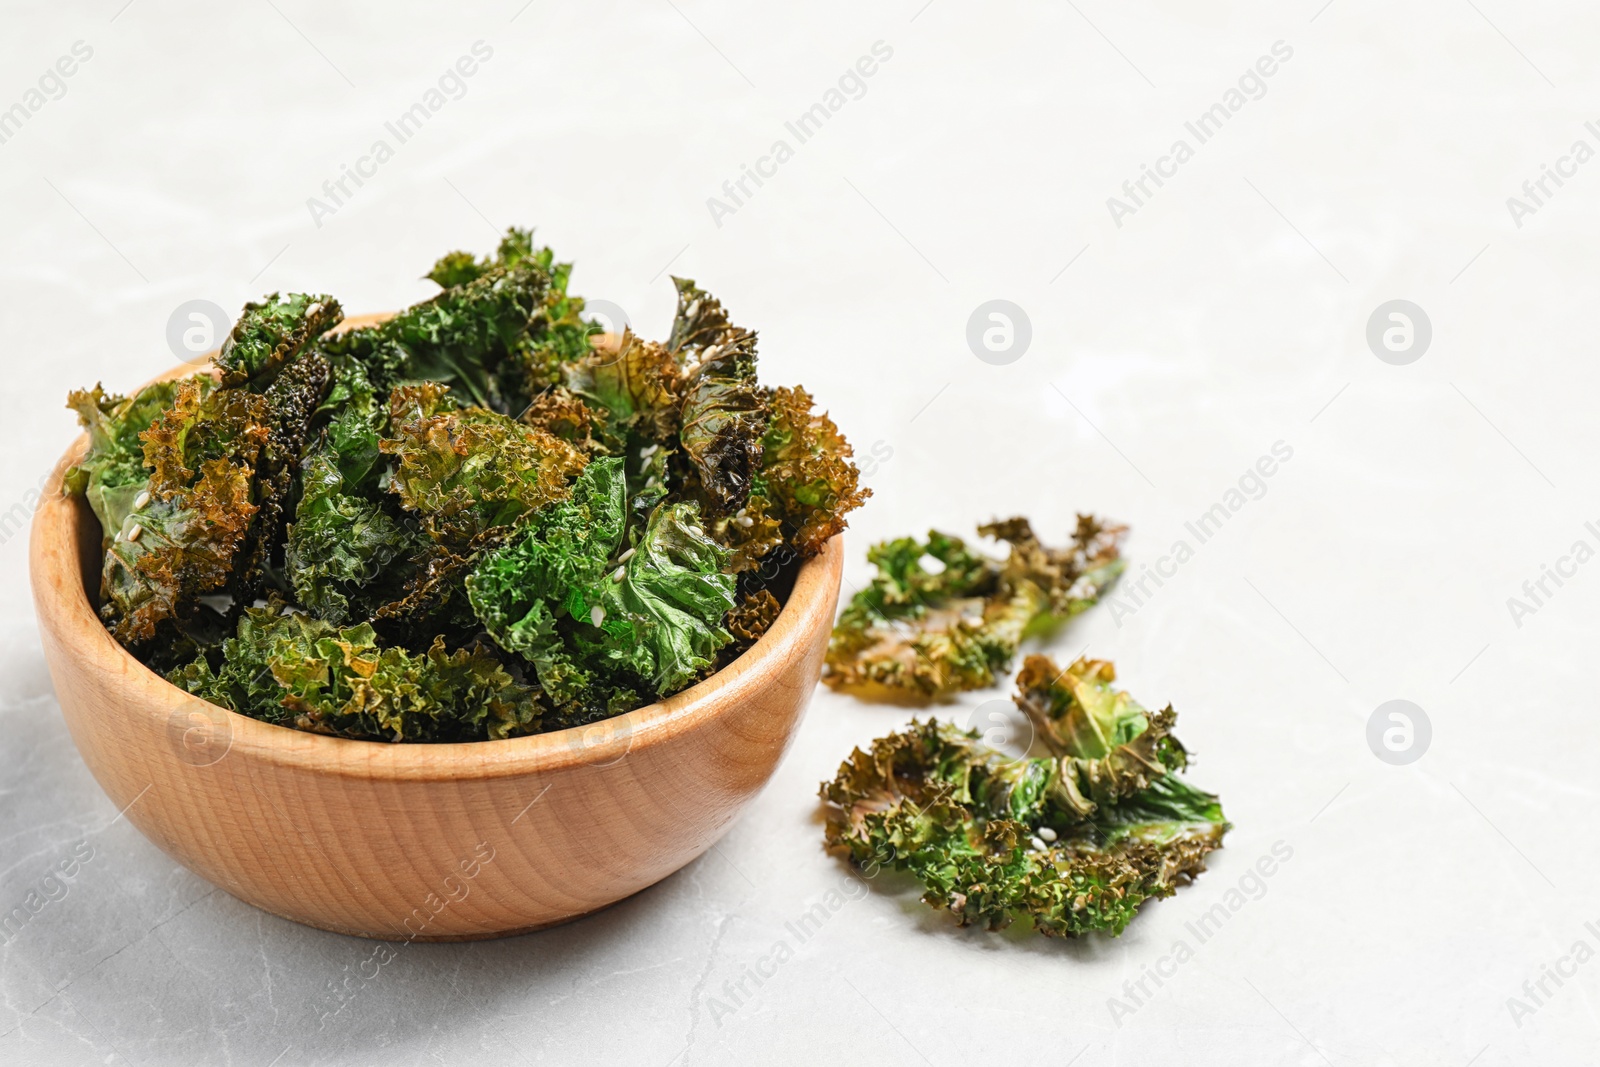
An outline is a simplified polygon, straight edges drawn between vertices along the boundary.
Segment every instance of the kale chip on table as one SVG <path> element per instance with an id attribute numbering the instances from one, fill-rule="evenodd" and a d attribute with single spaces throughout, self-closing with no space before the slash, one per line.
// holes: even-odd
<path id="1" fill-rule="evenodd" d="M 924 541 L 909 536 L 876 544 L 867 553 L 878 572 L 865 588 L 856 593 L 839 617 L 829 645 L 824 680 L 832 687 L 871 699 L 920 704 L 995 685 L 1009 668 L 1023 640 L 1091 607 L 1123 572 L 1119 543 L 1125 528 L 1080 514 L 1070 543 L 1058 549 L 1041 543 L 1027 518 L 1017 517 L 980 526 L 979 533 L 1007 545 L 1009 553 L 1003 561 L 975 550 L 958 537 L 933 530 Z"/>
<path id="2" fill-rule="evenodd" d="M 1077 936 L 1096 931 L 1119 934 L 1146 900 L 1170 895 L 1199 874 L 1229 828 L 1217 797 L 1191 786 L 1182 775 L 1190 756 L 1172 733 L 1176 717 L 1171 707 L 1152 713 L 1112 686 L 1116 674 L 1109 662 L 1079 659 L 1063 670 L 1044 655 L 1026 659 L 1014 698 L 1047 756 L 1012 755 L 986 745 L 977 733 L 932 718 L 873 741 L 870 751 L 855 750 L 820 792 L 827 805 L 826 844 L 872 875 L 885 868 L 907 871 L 923 884 L 925 903 L 952 913 L 960 924 L 1000 929 L 1022 919 L 1047 936 Z"/>

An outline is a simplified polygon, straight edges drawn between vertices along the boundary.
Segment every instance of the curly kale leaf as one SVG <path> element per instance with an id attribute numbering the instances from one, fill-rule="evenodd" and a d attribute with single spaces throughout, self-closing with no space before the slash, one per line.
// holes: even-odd
<path id="1" fill-rule="evenodd" d="M 243 390 L 220 388 L 208 376 L 197 376 L 180 381 L 170 406 L 141 433 L 145 466 L 150 470 L 150 491 L 159 498 L 170 498 L 192 483 L 203 466 L 214 460 L 227 460 L 252 474 L 271 433 L 271 412 L 265 396 Z"/>
<path id="2" fill-rule="evenodd" d="M 738 602 L 727 618 L 727 628 L 734 637 L 740 651 L 750 647 L 766 633 L 781 611 L 781 606 L 776 598 L 767 588 L 755 588 L 741 595 Z"/>
<path id="3" fill-rule="evenodd" d="M 543 389 L 560 382 L 564 365 L 586 356 L 591 350 L 593 337 L 601 331 L 597 324 L 583 318 L 584 300 L 568 293 L 572 264 L 556 262 L 553 250 L 534 244 L 532 230 L 510 227 L 498 246 L 494 264 L 507 269 L 525 261 L 549 273 L 550 284 L 528 330 L 526 339 L 514 354 L 514 361 L 520 368 L 526 392 L 531 398 Z"/>
<path id="4" fill-rule="evenodd" d="M 144 463 L 144 444 L 140 435 L 173 404 L 180 384 L 176 380 L 150 385 L 131 398 L 106 394 L 102 387 L 71 392 L 67 406 L 76 412 L 80 423 L 89 433 L 89 447 L 83 458 L 65 474 L 66 489 L 83 495 L 100 522 L 104 537 L 109 540 L 120 530 L 135 501 L 149 486 L 149 472 Z"/>
<path id="5" fill-rule="evenodd" d="M 506 271 L 524 263 L 548 274 L 548 286 L 529 320 L 525 336 L 508 350 L 508 358 L 500 374 L 502 390 L 528 399 L 562 380 L 562 366 L 589 354 L 592 338 L 601 328 L 582 317 L 584 300 L 567 292 L 572 264 L 555 262 L 553 250 L 535 245 L 532 230 L 510 227 L 493 257 L 478 259 L 465 252 L 451 252 L 440 259 L 426 277 L 447 289 L 467 285 L 496 271 Z"/>
<path id="6" fill-rule="evenodd" d="M 758 560 L 778 544 L 788 542 L 803 559 L 816 555 L 831 537 L 843 531 L 847 524 L 845 516 L 863 503 L 872 492 L 858 485 L 859 471 L 851 461 L 852 449 L 826 413 L 814 413 L 812 397 L 802 388 L 778 388 L 767 395 L 769 418 L 764 438 L 760 469 L 744 508 L 718 530 L 720 539 L 740 550 L 740 562 Z"/>
<path id="7" fill-rule="evenodd" d="M 1015 759 L 984 745 L 975 733 L 930 720 L 874 741 L 869 753 L 857 748 L 820 792 L 828 804 L 825 843 L 870 871 L 885 866 L 908 871 L 923 883 L 925 903 L 953 913 L 961 925 L 979 923 L 996 930 L 1024 918 L 1043 935 L 1079 936 L 1096 930 L 1119 934 L 1147 898 L 1168 896 L 1203 870 L 1207 854 L 1220 846 L 1228 827 L 1217 799 L 1169 773 L 1154 777 L 1138 790 L 1110 799 L 1085 813 L 1073 800 L 1079 796 L 1065 761 L 1054 758 Z"/>
<path id="8" fill-rule="evenodd" d="M 229 387 L 247 385 L 256 392 L 264 389 L 281 370 L 295 360 L 325 333 L 343 320 L 340 304 L 329 295 L 291 294 L 281 296 L 274 292 L 259 302 L 247 303 L 215 360 L 222 373 L 222 385 Z"/>
<path id="9" fill-rule="evenodd" d="M 517 353 L 517 362 L 521 365 L 526 392 L 531 396 L 543 388 L 557 384 L 562 380 L 561 370 L 564 366 L 585 356 L 592 350 L 594 339 L 603 331 L 599 323 L 583 318 L 584 298 L 568 294 L 571 265 L 551 262 L 552 257 L 549 249 L 539 249 L 534 257 L 551 274 L 551 284 L 530 328 L 527 344 Z"/>
<path id="10" fill-rule="evenodd" d="M 518 412 L 527 404 L 521 369 L 511 357 L 528 343 L 529 331 L 543 311 L 552 280 L 549 272 L 530 259 L 504 267 L 495 266 L 469 281 L 448 289 L 377 325 L 350 330 L 330 339 L 324 346 L 331 356 L 346 356 L 363 363 L 373 385 L 382 391 L 405 382 L 434 382 L 456 388 L 475 404 L 504 414 Z"/>
<path id="11" fill-rule="evenodd" d="M 288 528 L 284 556 L 289 583 L 299 604 L 339 625 L 373 616 L 383 606 L 403 596 L 406 582 L 415 577 L 431 542 L 422 534 L 419 524 L 405 515 L 398 499 L 380 485 L 386 470 L 379 447 L 388 427 L 388 410 L 371 383 L 362 364 L 346 355 L 332 359 L 332 386 L 317 415 L 331 415 L 323 431 L 302 462 L 298 479 L 300 497 L 294 521 Z"/>
<path id="12" fill-rule="evenodd" d="M 623 686 L 603 686 L 594 669 L 581 664 L 575 653 L 574 629 L 588 625 L 594 632 L 587 641 L 591 647 L 605 640 L 594 620 L 603 620 L 601 588 L 624 533 L 624 484 L 621 459 L 600 458 L 588 465 L 574 484 L 571 497 L 542 511 L 512 540 L 484 557 L 466 581 L 470 603 L 487 631 L 502 647 L 530 661 L 543 687 L 559 707 L 585 708 L 597 717 Z"/>
<path id="13" fill-rule="evenodd" d="M 524 404 L 514 396 L 511 383 L 502 381 L 506 360 L 525 336 L 549 289 L 550 274 L 531 263 L 523 262 L 510 267 L 492 269 L 465 285 L 446 290 L 431 300 L 415 306 L 377 327 L 384 336 L 395 340 L 409 355 L 407 370 L 410 379 L 435 382 L 458 387 L 477 405 L 505 413 Z"/>
<path id="14" fill-rule="evenodd" d="M 637 689 L 664 695 L 677 690 L 711 665 L 717 651 L 732 639 L 719 623 L 733 606 L 734 578 L 722 570 L 727 554 L 701 530 L 693 503 L 657 507 L 642 532 L 634 528 L 631 548 L 621 552 L 628 516 L 622 458 L 595 459 L 580 475 L 569 499 L 541 511 L 516 537 L 486 555 L 466 581 L 470 601 L 486 629 L 502 647 L 526 657 L 556 704 L 595 715 L 628 709 Z"/>
<path id="15" fill-rule="evenodd" d="M 395 648 L 380 648 L 370 625 L 342 629 L 312 617 L 265 608 L 247 610 L 235 636 L 222 643 L 219 667 L 203 657 L 171 673 L 170 680 L 190 693 L 237 712 L 270 722 L 320 733 L 371 740 L 448 742 L 505 738 L 538 731 L 549 726 L 537 689 L 516 680 L 490 652 L 477 648 L 448 651 L 441 637 L 422 655 Z"/>
<path id="16" fill-rule="evenodd" d="M 602 458 L 590 463 L 576 481 L 570 498 L 541 511 L 519 536 L 487 555 L 467 580 L 470 601 L 489 633 L 503 648 L 526 655 L 547 642 L 549 621 L 561 616 L 586 621 L 602 602 L 601 588 L 624 535 L 624 483 L 620 458 Z"/>
<path id="17" fill-rule="evenodd" d="M 221 459 L 204 464 L 193 484 L 167 498 L 150 498 L 143 508 L 132 509 L 108 546 L 102 578 L 102 617 L 115 638 L 127 646 L 152 640 L 162 622 L 184 619 L 194 611 L 199 596 L 222 589 L 230 577 L 236 555 L 256 511 L 248 472 Z"/>
<path id="18" fill-rule="evenodd" d="M 879 569 L 869 585 L 855 595 L 840 616 L 829 644 L 826 681 L 832 686 L 921 701 L 949 693 L 993 684 L 996 670 L 1004 670 L 1021 632 L 1007 612 L 1011 599 L 1000 595 L 1000 562 L 970 550 L 961 539 L 931 530 L 926 542 L 904 537 L 870 547 L 867 559 Z"/>
<path id="19" fill-rule="evenodd" d="M 411 522 L 407 522 L 392 499 L 353 492 L 343 469 L 347 453 L 340 452 L 331 434 L 308 456 L 302 471 L 302 494 L 294 521 L 289 527 L 285 552 L 286 569 L 297 601 L 318 616 L 339 625 L 371 616 L 383 605 L 399 597 L 404 583 L 415 571 L 414 561 L 424 555 L 430 543 Z"/>
<path id="20" fill-rule="evenodd" d="M 932 530 L 926 543 L 908 537 L 875 545 L 867 555 L 879 571 L 865 590 L 858 592 L 840 616 L 830 642 L 825 679 L 831 686 L 875 697 L 922 702 L 992 685 L 1008 667 L 1025 636 L 1091 607 L 1123 570 L 1117 544 L 1123 530 L 1080 514 L 1072 543 L 1061 550 L 1040 544 L 1026 519 L 1016 518 L 980 527 L 980 533 L 1010 543 L 1009 558 L 998 561 L 970 550 L 960 539 Z"/>
<path id="21" fill-rule="evenodd" d="M 265 391 L 270 431 L 258 466 L 256 492 L 258 507 L 249 536 L 248 548 L 239 564 L 236 597 L 241 604 L 253 603 L 271 583 L 287 590 L 274 575 L 284 547 L 288 508 L 310 437 L 314 418 L 330 386 L 333 371 L 328 361 L 318 352 L 308 352 L 287 365 Z"/>
<path id="22" fill-rule="evenodd" d="M 151 640 L 164 621 L 182 622 L 195 613 L 199 596 L 220 590 L 227 584 L 258 508 L 254 488 L 256 464 L 270 434 L 266 401 L 261 395 L 217 388 L 203 375 L 178 382 L 170 406 L 138 434 L 150 480 L 121 508 L 126 492 L 118 495 L 118 508 L 107 517 L 122 516 L 120 526 L 104 530 L 108 542 L 102 579 L 102 617 L 118 640 L 131 646 Z"/>
<path id="23" fill-rule="evenodd" d="M 380 442 L 380 450 L 395 460 L 391 489 L 409 511 L 421 514 L 426 529 L 441 545 L 461 549 L 479 544 L 485 536 L 506 530 L 526 515 L 567 496 L 568 482 L 584 468 L 585 458 L 569 444 L 541 430 L 479 407 L 458 408 L 444 387 L 427 384 L 397 388 L 390 398 L 390 436 Z"/>
<path id="24" fill-rule="evenodd" d="M 440 257 L 425 277 L 446 289 L 470 283 L 495 265 L 492 261 L 484 262 L 479 260 L 471 253 L 463 251 L 453 251 Z"/>
<path id="25" fill-rule="evenodd" d="M 693 281 L 673 276 L 672 279 L 677 290 L 677 307 L 667 347 L 680 363 L 688 364 L 698 362 L 701 354 L 705 349 L 723 344 L 740 331 L 732 326 L 719 300 L 698 288 Z"/>
<path id="26" fill-rule="evenodd" d="M 1171 732 L 1176 717 L 1170 706 L 1157 714 L 1146 711 L 1128 693 L 1112 688 L 1116 670 L 1110 662 L 1080 658 L 1063 670 L 1045 655 L 1028 656 L 1018 677 L 1017 703 L 1033 725 L 1036 735 L 1059 760 L 1059 783 L 1063 804 L 1087 817 L 1103 806 L 1148 789 L 1155 780 L 1187 767 L 1187 753 Z"/>
<path id="27" fill-rule="evenodd" d="M 659 442 L 670 439 L 677 433 L 682 386 L 676 360 L 660 343 L 642 341 L 626 329 L 614 346 L 599 347 L 562 367 L 566 388 L 605 415 L 606 428 L 617 439 L 633 438 Z"/>
<path id="28" fill-rule="evenodd" d="M 674 278 L 679 291 L 679 307 L 668 349 L 682 364 L 680 444 L 697 477 L 699 493 L 712 517 L 733 513 L 745 505 L 762 462 L 763 439 L 770 414 L 757 381 L 756 334 L 729 325 L 719 303 L 689 280 Z"/>
<path id="29" fill-rule="evenodd" d="M 548 249 L 535 248 L 532 230 L 513 226 L 500 241 L 493 256 L 479 258 L 466 251 L 455 251 L 447 253 L 439 259 L 425 277 L 446 289 L 467 284 L 496 269 L 503 269 L 532 258 L 547 270 L 552 264 L 553 256 Z"/>
<path id="30" fill-rule="evenodd" d="M 602 435 L 603 414 L 590 407 L 582 397 L 563 386 L 553 386 L 538 395 L 520 417 L 519 421 L 550 434 L 572 445 L 585 455 L 591 457 L 607 454 L 610 450 L 596 435 L 598 430 Z"/>
<path id="31" fill-rule="evenodd" d="M 725 569 L 729 554 L 703 530 L 696 503 L 661 504 L 651 515 L 644 533 L 636 539 L 632 554 L 604 587 L 605 656 L 646 680 L 659 696 L 675 692 L 712 666 L 717 651 L 732 639 L 720 623 L 734 605 L 735 577 Z"/>
<path id="32" fill-rule="evenodd" d="M 1017 588 L 1027 582 L 1040 590 L 1047 599 L 1049 616 L 1062 619 L 1086 611 L 1121 574 L 1126 563 L 1120 558 L 1119 542 L 1127 528 L 1108 524 L 1092 516 L 1079 514 L 1071 543 L 1059 550 L 1040 543 L 1027 518 L 1017 517 L 980 526 L 977 532 L 1010 545 L 1010 555 L 1001 573 L 1003 587 Z"/>
<path id="33" fill-rule="evenodd" d="M 314 415 L 314 424 L 324 428 L 327 445 L 337 457 L 339 471 L 351 491 L 366 491 L 375 487 L 382 473 L 380 443 L 388 428 L 388 393 L 377 388 L 366 365 L 347 354 L 328 357 L 330 380 L 326 394 Z"/>

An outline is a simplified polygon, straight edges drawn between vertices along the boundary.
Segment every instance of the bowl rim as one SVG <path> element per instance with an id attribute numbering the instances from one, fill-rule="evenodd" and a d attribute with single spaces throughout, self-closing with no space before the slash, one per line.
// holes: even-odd
<path id="1" fill-rule="evenodd" d="M 243 755 L 258 763 L 325 776 L 416 781 L 517 777 L 589 766 L 608 767 L 637 751 L 664 745 L 731 712 L 758 687 L 769 685 L 783 662 L 802 655 L 819 626 L 831 630 L 834 598 L 842 577 L 843 534 L 832 536 L 819 554 L 802 562 L 786 604 L 765 634 L 731 663 L 691 687 L 665 699 L 589 725 L 507 739 L 445 743 L 385 742 L 335 737 L 272 724 L 221 707 L 185 692 L 143 664 L 110 635 L 90 603 L 80 551 L 83 524 L 96 522 L 85 501 L 63 489 L 64 474 L 88 449 L 88 434 L 82 432 L 52 469 L 33 519 L 30 536 L 30 574 L 39 621 L 80 670 L 97 673 L 120 690 L 114 713 L 165 720 L 154 724 L 169 729 L 178 715 L 203 710 L 226 735 L 228 754 Z M 162 381 L 203 371 L 210 363 L 198 361 L 178 366 L 151 381 Z M 388 318 L 387 314 L 350 317 L 341 326 L 348 328 Z"/>

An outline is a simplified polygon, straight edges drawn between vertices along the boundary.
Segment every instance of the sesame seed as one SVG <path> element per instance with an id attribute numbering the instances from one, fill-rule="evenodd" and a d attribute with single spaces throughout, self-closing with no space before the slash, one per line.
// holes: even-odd
<path id="1" fill-rule="evenodd" d="M 591 610 L 590 617 L 593 626 L 599 628 L 602 624 L 605 618 L 605 610 L 603 606 L 599 605 L 595 605 Z"/>
<path id="2" fill-rule="evenodd" d="M 135 510 L 141 510 L 148 505 L 151 499 L 151 495 L 147 490 L 141 492 L 136 498 L 133 505 Z"/>
<path id="3" fill-rule="evenodd" d="M 1052 843 L 1056 841 L 1058 836 L 1056 832 L 1051 828 L 1046 826 L 1038 829 L 1037 834 L 1044 841 Z"/>
<path id="4" fill-rule="evenodd" d="M 129 543 L 137 542 L 143 534 L 143 526 L 139 523 L 135 523 L 128 533 L 126 539 Z"/>
<path id="5" fill-rule="evenodd" d="M 636 552 L 636 547 L 629 547 L 618 559 L 619 564 L 626 563 Z"/>
<path id="6" fill-rule="evenodd" d="M 754 520 L 747 516 L 741 516 L 736 519 L 737 524 L 742 528 L 751 528 L 754 524 Z"/>
<path id="7" fill-rule="evenodd" d="M 1048 847 L 1040 837 L 1035 836 L 1030 839 L 1030 844 L 1033 849 L 1040 852 L 1046 851 Z"/>
<path id="8" fill-rule="evenodd" d="M 625 568 L 619 566 L 613 573 L 611 576 L 612 581 L 619 584 L 623 579 Z"/>

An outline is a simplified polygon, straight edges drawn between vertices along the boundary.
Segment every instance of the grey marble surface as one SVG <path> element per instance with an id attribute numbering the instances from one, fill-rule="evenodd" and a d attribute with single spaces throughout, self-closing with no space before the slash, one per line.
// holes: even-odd
<path id="1" fill-rule="evenodd" d="M 1592 1063 L 1600 976 L 1594 811 L 1596 567 L 1575 543 L 1600 548 L 1592 309 L 1600 207 L 1593 9 L 1578 5 L 1303 3 L 820 3 L 789 9 L 683 0 L 596 5 L 98 2 L 0 6 L 0 326 L 4 460 L 0 465 L 0 908 L 29 915 L 0 941 L 0 1063 L 157 1065 L 902 1063 L 1499 1065 Z M 620 306 L 646 336 L 667 328 L 673 272 L 697 278 L 761 333 L 765 380 L 805 382 L 857 444 L 877 495 L 853 523 L 848 581 L 860 583 L 869 540 L 1025 511 L 1054 536 L 1086 509 L 1131 523 L 1125 594 L 1070 624 L 1047 648 L 1115 659 L 1123 683 L 1146 704 L 1174 703 L 1198 784 L 1221 792 L 1236 828 L 1196 885 L 1147 908 L 1124 936 L 1065 943 L 957 929 L 887 875 L 865 888 L 821 852 L 815 787 L 849 751 L 909 716 L 821 692 L 777 777 L 714 850 L 646 893 L 569 927 L 488 944 L 383 946 L 306 929 L 255 911 L 176 866 L 119 816 L 75 755 L 41 659 L 20 531 L 39 479 L 73 434 L 65 391 L 98 380 L 126 388 L 173 364 L 167 320 L 187 300 L 239 304 L 277 287 L 335 292 L 353 312 L 395 308 L 430 292 L 419 277 L 445 248 L 485 250 L 515 221 L 576 262 L 575 291 Z M 1000 297 L 1026 310 L 1032 344 L 1007 366 L 978 360 L 964 336 L 975 307 Z M 1373 311 L 1399 298 L 1425 309 L 1432 343 L 1408 366 L 1379 360 L 1366 339 Z M 1424 709 L 1432 739 L 1416 761 L 1392 766 L 1368 746 L 1369 721 L 1394 698 Z M 490 52 L 379 165 L 363 159 L 478 41 Z M 1293 455 L 1259 483 L 1246 473 L 1280 441 Z M 998 691 L 972 694 L 940 713 L 981 717 Z M 802 140 L 789 126 L 820 103 L 829 116 Z M 1189 526 L 1219 504 L 1228 517 L 1202 541 Z M 789 927 L 820 906 L 827 918 L 802 941 Z M 347 166 L 370 175 L 332 200 Z M 882 42 L 872 77 L 847 77 Z"/>

